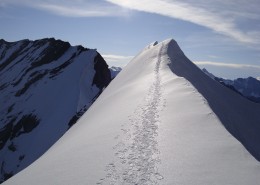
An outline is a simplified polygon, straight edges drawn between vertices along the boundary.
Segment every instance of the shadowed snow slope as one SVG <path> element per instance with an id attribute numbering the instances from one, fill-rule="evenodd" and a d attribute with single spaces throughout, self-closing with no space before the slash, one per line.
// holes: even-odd
<path id="1" fill-rule="evenodd" d="M 6 185 L 40 185 L 53 184 L 57 185 L 72 184 L 82 185 L 89 184 L 136 184 L 140 185 L 167 184 L 203 185 L 214 184 L 229 184 L 254 185 L 259 184 L 260 164 L 255 158 L 259 158 L 259 122 L 260 108 L 258 104 L 252 103 L 216 82 L 208 77 L 198 68 L 187 59 L 174 40 L 167 40 L 155 45 L 150 45 L 134 58 L 110 84 L 93 105 L 67 133 L 47 152 L 30 166 L 4 183 Z M 244 147 L 250 150 L 250 154 Z"/>

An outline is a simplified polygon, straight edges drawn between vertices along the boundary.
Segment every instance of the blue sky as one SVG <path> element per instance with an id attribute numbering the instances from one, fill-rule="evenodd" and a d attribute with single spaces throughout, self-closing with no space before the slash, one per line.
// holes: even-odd
<path id="1" fill-rule="evenodd" d="M 260 16 L 259 10 L 260 6 L 260 0 L 231 0 L 227 1 L 221 0 L 113 0 L 76 0 L 72 1 L 66 0 L 0 0 L 0 37 L 8 41 L 15 41 L 27 38 L 33 40 L 48 37 L 53 37 L 67 41 L 74 45 L 81 45 L 91 48 L 96 48 L 105 58 L 110 65 L 123 66 L 145 46 L 154 41 L 161 41 L 169 38 L 173 38 L 177 41 L 184 52 L 190 59 L 200 67 L 204 67 L 217 76 L 228 78 L 246 77 L 251 76 L 256 77 L 260 77 Z"/>

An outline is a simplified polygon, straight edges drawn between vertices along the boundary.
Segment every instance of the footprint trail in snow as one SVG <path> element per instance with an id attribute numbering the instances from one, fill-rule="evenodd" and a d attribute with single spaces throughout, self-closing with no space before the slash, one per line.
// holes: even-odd
<path id="1" fill-rule="evenodd" d="M 114 147 L 116 159 L 106 166 L 106 177 L 100 179 L 96 184 L 104 185 L 106 184 L 117 185 L 121 184 L 130 185 L 157 185 L 163 177 L 158 170 L 158 165 L 160 162 L 160 153 L 158 149 L 158 128 L 160 112 L 165 102 L 162 98 L 162 91 L 160 73 L 161 56 L 162 48 L 161 46 L 158 56 L 158 61 L 156 61 L 154 71 L 154 79 L 142 104 L 137 107 L 133 115 L 129 116 L 129 124 L 121 126 L 122 136 L 118 136 L 114 137 L 119 141 Z"/>

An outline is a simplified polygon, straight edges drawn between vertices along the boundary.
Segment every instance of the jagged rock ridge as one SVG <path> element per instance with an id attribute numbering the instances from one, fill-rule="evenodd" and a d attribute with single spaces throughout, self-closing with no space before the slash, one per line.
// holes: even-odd
<path id="1" fill-rule="evenodd" d="M 0 162 L 1 168 L 0 181 L 4 181 L 30 164 L 46 151 L 49 147 L 61 137 L 67 129 L 73 125 L 80 116 L 85 112 L 111 80 L 110 72 L 106 63 L 102 57 L 96 50 L 85 48 L 81 46 L 72 46 L 67 42 L 50 38 L 32 41 L 28 40 L 23 40 L 16 42 L 8 42 L 0 39 L 0 88 L 1 92 L 0 99 L 1 104 L 0 111 Z"/>

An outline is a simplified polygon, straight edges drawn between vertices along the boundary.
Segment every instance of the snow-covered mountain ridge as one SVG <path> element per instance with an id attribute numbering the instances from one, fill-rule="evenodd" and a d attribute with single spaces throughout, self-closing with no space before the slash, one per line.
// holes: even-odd
<path id="1" fill-rule="evenodd" d="M 150 45 L 138 54 L 118 75 L 109 85 L 90 108 L 71 129 L 67 132 L 41 157 L 27 168 L 5 182 L 5 185 L 37 185 L 53 184 L 57 185 L 72 184 L 121 184 L 130 185 L 134 184 L 143 185 L 174 184 L 199 185 L 213 184 L 224 185 L 228 184 L 245 185 L 254 185 L 259 184 L 260 164 L 256 159 L 260 159 L 259 137 L 260 127 L 260 105 L 251 102 L 211 79 L 207 76 L 187 58 L 174 40 L 170 39 L 162 42 Z"/>
<path id="2" fill-rule="evenodd" d="M 252 77 L 244 78 L 238 78 L 234 80 L 225 79 L 218 77 L 215 76 L 209 72 L 204 68 L 205 69 L 202 69 L 203 72 L 213 79 L 224 85 L 238 93 L 250 100 L 257 103 L 260 103 L 260 81 Z"/>
<path id="3" fill-rule="evenodd" d="M 51 38 L 32 41 L 28 40 L 24 40 L 16 42 L 7 42 L 0 39 L 0 100 L 1 104 L 0 111 L 0 162 L 1 168 L 0 181 L 4 181 L 30 164 L 40 156 L 55 142 L 64 134 L 69 127 L 75 123 L 79 116 L 85 112 L 101 92 L 109 83 L 111 79 L 110 73 L 106 63 L 99 53 L 95 50 L 85 48 L 81 46 L 72 46 L 67 42 Z"/>

